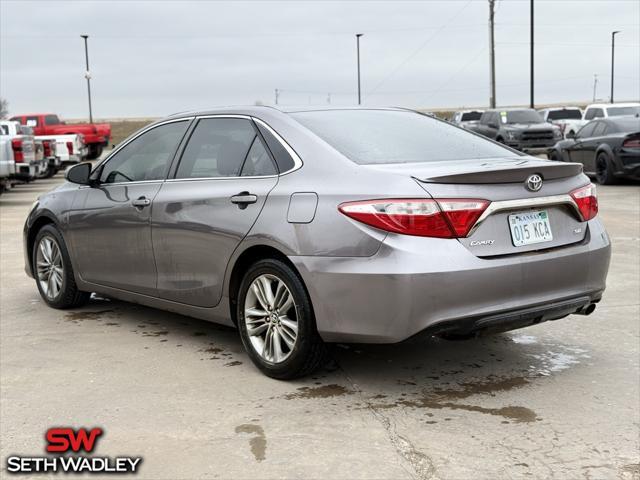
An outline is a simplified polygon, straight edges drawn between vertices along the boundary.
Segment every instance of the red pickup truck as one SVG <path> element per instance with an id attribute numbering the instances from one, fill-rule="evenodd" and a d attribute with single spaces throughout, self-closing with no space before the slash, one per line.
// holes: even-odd
<path id="1" fill-rule="evenodd" d="M 19 122 L 20 124 L 32 127 L 35 135 L 55 135 L 80 134 L 84 136 L 84 141 L 88 148 L 87 159 L 94 159 L 100 156 L 104 147 L 108 145 L 111 137 L 111 128 L 110 124 L 68 124 L 60 120 L 56 114 L 45 113 L 37 114 L 18 115 L 11 118 L 11 120 Z"/>

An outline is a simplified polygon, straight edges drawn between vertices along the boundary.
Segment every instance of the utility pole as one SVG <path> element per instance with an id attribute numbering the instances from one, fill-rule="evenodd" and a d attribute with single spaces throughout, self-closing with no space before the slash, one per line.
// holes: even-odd
<path id="1" fill-rule="evenodd" d="M 530 0 L 530 108 L 533 109 L 535 108 L 534 97 L 534 0 Z"/>
<path id="2" fill-rule="evenodd" d="M 278 89 L 276 87 L 275 92 L 275 105 L 278 105 L 279 93 L 280 93 Z"/>
<path id="3" fill-rule="evenodd" d="M 596 74 L 594 74 L 593 94 L 593 103 L 597 102 L 596 101 L 596 91 L 598 80 L 598 75 Z"/>
<path id="4" fill-rule="evenodd" d="M 80 37 L 84 39 L 85 54 L 86 68 L 85 77 L 87 81 L 88 98 L 89 114 L 89 119 L 90 123 L 93 123 L 92 108 L 91 93 L 90 82 L 91 76 L 89 67 L 88 44 L 88 35 L 84 34 Z"/>
<path id="5" fill-rule="evenodd" d="M 496 92 L 495 69 L 495 53 L 494 30 L 494 14 L 495 0 L 489 0 L 489 7 L 490 11 L 489 16 L 489 26 L 490 60 L 490 107 L 495 109 L 496 105 Z"/>
<path id="6" fill-rule="evenodd" d="M 362 104 L 361 103 L 361 84 L 360 61 L 360 37 L 364 35 L 360 33 L 361 34 L 356 34 L 357 50 L 357 77 L 358 99 L 358 105 Z"/>
<path id="7" fill-rule="evenodd" d="M 613 31 L 611 37 L 611 86 L 610 103 L 614 103 L 614 70 L 615 38 L 616 33 L 617 35 L 621 31 Z"/>

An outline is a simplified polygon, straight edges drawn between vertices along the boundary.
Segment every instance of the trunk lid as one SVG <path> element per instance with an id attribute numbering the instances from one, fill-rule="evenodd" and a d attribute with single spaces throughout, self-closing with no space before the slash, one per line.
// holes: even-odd
<path id="1" fill-rule="evenodd" d="M 582 220 L 569 193 L 589 183 L 589 179 L 582 173 L 582 165 L 573 163 L 555 162 L 523 156 L 519 158 L 412 164 L 381 165 L 373 167 L 391 173 L 409 175 L 434 199 L 483 199 L 492 202 L 467 237 L 457 240 L 476 256 L 485 258 L 518 254 L 567 246 L 584 241 L 587 234 L 587 223 Z M 544 211 L 543 217 L 547 218 L 552 238 L 542 242 L 516 246 L 517 240 L 513 237 L 510 222 L 520 223 L 522 218 L 537 214 Z M 527 178 L 535 173 L 542 178 L 542 187 L 537 191 L 530 191 L 526 185 Z M 514 220 L 511 215 L 521 215 Z"/>

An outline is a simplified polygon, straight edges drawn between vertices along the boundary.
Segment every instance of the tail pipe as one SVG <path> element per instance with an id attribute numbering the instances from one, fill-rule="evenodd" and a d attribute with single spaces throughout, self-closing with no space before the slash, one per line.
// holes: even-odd
<path id="1" fill-rule="evenodd" d="M 586 316 L 591 314 L 596 309 L 596 305 L 595 303 L 591 303 L 579 308 L 575 313 L 574 311 L 575 314 L 584 315 Z"/>

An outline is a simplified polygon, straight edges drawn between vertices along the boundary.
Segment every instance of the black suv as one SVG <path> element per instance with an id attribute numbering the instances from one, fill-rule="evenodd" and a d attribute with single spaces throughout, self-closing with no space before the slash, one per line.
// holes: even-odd
<path id="1" fill-rule="evenodd" d="M 559 128 L 544 121 L 538 112 L 532 109 L 494 109 L 485 111 L 477 124 L 468 128 L 474 131 L 516 149 L 529 153 L 544 153 L 562 139 L 562 134 Z"/>

